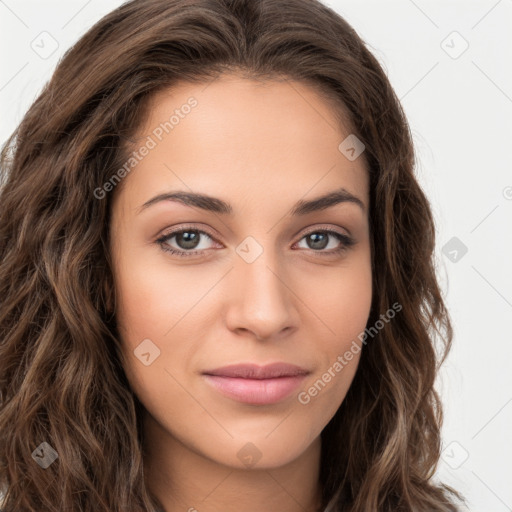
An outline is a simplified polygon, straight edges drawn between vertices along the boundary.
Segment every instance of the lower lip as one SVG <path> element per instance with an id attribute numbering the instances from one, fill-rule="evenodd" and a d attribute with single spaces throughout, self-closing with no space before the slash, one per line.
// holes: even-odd
<path id="1" fill-rule="evenodd" d="M 277 403 L 283 400 L 296 390 L 306 377 L 306 375 L 302 375 L 263 379 L 251 379 L 208 375 L 204 375 L 206 381 L 216 389 L 226 396 L 239 402 L 257 405 L 265 405 Z"/>

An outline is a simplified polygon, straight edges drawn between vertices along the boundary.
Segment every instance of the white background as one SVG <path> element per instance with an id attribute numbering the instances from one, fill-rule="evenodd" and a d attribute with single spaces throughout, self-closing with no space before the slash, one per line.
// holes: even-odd
<path id="1" fill-rule="evenodd" d="M 355 28 L 384 67 L 406 111 L 415 141 L 419 163 L 417 175 L 432 203 L 437 224 L 439 273 L 455 327 L 454 348 L 442 371 L 438 385 L 445 403 L 444 454 L 439 467 L 438 477 L 466 494 L 471 512 L 503 512 L 512 510 L 512 337 L 508 328 L 512 323 L 512 171 L 509 149 L 512 144 L 512 0 L 450 1 L 405 0 L 383 1 L 353 1 L 325 0 Z M 48 1 L 0 0 L 0 142 L 6 140 L 52 73 L 60 57 L 92 24 L 122 2 L 112 0 Z M 42 46 L 48 51 L 58 44 L 54 54 L 41 58 L 32 47 Z M 454 236 L 456 245 L 444 247 Z M 462 256 L 462 243 L 468 250 Z"/>

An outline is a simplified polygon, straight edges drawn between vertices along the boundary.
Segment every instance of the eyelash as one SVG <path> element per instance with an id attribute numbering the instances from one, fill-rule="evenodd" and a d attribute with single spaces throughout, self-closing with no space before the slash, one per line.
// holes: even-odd
<path id="1" fill-rule="evenodd" d="M 213 236 L 207 232 L 191 226 L 184 226 L 179 229 L 163 235 L 155 241 L 160 246 L 163 251 L 170 253 L 179 257 L 188 257 L 200 254 L 205 250 L 199 250 L 183 251 L 171 248 L 165 243 L 176 235 L 189 231 L 193 231 L 208 236 L 210 239 L 215 240 Z M 349 249 L 351 247 L 356 243 L 354 239 L 348 236 L 332 230 L 326 229 L 320 229 L 316 229 L 304 234 L 299 241 L 308 236 L 314 233 L 321 233 L 331 235 L 338 239 L 341 243 L 339 247 L 333 250 L 328 251 L 309 249 L 309 250 L 322 256 L 329 256 L 338 255 Z"/>

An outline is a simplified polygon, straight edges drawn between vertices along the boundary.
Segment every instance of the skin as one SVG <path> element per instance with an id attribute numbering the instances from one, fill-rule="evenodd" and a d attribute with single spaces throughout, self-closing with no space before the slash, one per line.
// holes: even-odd
<path id="1" fill-rule="evenodd" d="M 208 84 L 181 83 L 154 96 L 148 114 L 138 133 L 138 145 L 191 96 L 199 102 L 126 176 L 114 196 L 111 225 L 117 319 L 123 346 L 123 366 L 133 390 L 144 406 L 144 452 L 147 484 L 168 512 L 262 511 L 305 512 L 318 508 L 321 433 L 342 402 L 353 379 L 361 353 L 357 353 L 306 405 L 297 399 L 298 392 L 308 390 L 351 347 L 364 330 L 370 312 L 372 283 L 368 212 L 368 177 L 363 157 L 350 162 L 337 148 L 350 132 L 339 126 L 330 103 L 311 87 L 298 82 L 276 81 L 257 82 L 233 75 L 224 75 Z M 301 387 L 281 402 L 271 405 L 244 404 L 220 394 L 208 384 L 200 372 L 234 363 L 253 362 L 261 365 L 280 361 L 296 364 L 311 372 Z M 209 212 L 174 201 L 161 201 L 141 210 L 142 204 L 159 194 L 176 190 L 200 192 L 230 202 L 232 215 Z M 348 201 L 303 216 L 289 215 L 296 201 L 314 199 L 342 187 L 360 199 L 364 207 Z M 165 243 L 176 250 L 202 250 L 200 255 L 181 257 L 165 252 L 156 240 L 171 230 L 188 224 L 208 232 L 194 249 L 172 234 Z M 332 251 L 343 243 L 330 234 L 326 246 L 315 245 L 308 235 L 327 229 L 352 237 L 356 243 L 336 256 Z M 236 249 L 250 235 L 264 251 L 249 264 Z M 146 367 L 133 352 L 147 338 L 161 351 Z M 238 454 L 243 447 L 260 460 L 248 467 Z"/>

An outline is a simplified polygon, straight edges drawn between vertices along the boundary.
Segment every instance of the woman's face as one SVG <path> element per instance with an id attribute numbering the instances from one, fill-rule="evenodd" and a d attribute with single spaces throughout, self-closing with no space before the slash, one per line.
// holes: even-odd
<path id="1" fill-rule="evenodd" d="M 298 82 L 255 82 L 225 74 L 208 85 L 183 83 L 155 96 L 136 145 L 122 186 L 114 198 L 111 233 L 117 303 L 116 315 L 123 346 L 123 365 L 132 388 L 147 411 L 146 419 L 162 441 L 171 440 L 212 461 L 235 467 L 273 468 L 295 460 L 311 446 L 342 403 L 358 366 L 361 344 L 357 336 L 365 329 L 370 310 L 372 284 L 368 213 L 368 177 L 363 162 L 340 144 L 351 134 L 337 125 L 331 106 L 311 88 Z M 300 367 L 303 373 L 295 376 L 289 367 L 276 367 L 278 374 L 217 370 L 231 365 L 267 365 L 281 363 Z M 334 192 L 338 200 L 315 201 Z"/>

